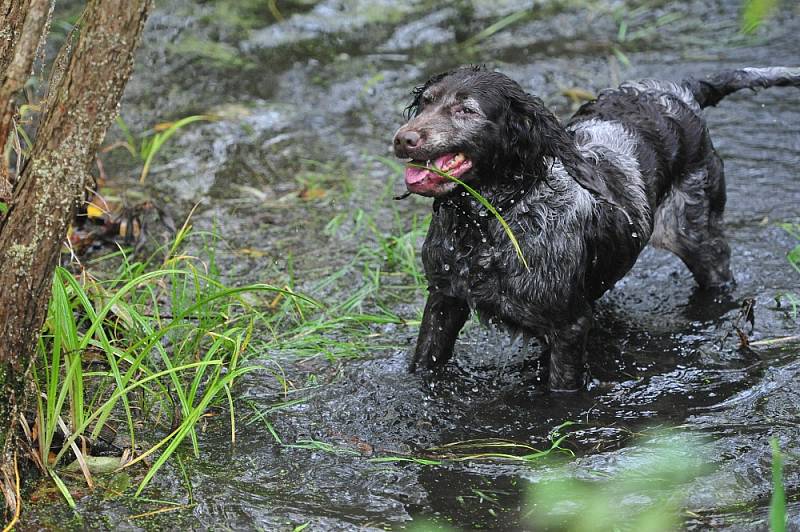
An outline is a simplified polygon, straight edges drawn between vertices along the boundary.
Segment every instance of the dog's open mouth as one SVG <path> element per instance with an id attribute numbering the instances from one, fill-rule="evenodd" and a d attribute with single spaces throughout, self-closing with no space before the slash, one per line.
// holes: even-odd
<path id="1" fill-rule="evenodd" d="M 457 184 L 440 173 L 446 173 L 454 177 L 458 178 L 472 168 L 473 164 L 463 153 L 446 153 L 433 160 L 424 161 L 412 160 L 406 168 L 405 173 L 405 180 L 407 188 L 410 192 L 428 196 L 435 196 L 451 191 Z"/>

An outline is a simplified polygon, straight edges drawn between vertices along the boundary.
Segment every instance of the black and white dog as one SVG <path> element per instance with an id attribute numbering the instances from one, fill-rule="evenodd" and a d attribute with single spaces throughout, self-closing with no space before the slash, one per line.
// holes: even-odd
<path id="1" fill-rule="evenodd" d="M 729 266 L 730 250 L 723 232 L 722 220 L 726 199 L 722 161 L 714 149 L 701 110 L 739 89 L 778 86 L 800 86 L 800 68 L 749 68 L 721 73 L 707 81 L 687 80 L 679 83 L 651 80 L 633 82 L 601 92 L 597 99 L 582 106 L 565 127 L 541 102 L 505 75 L 472 66 L 437 75 L 414 91 L 414 100 L 407 109 L 408 122 L 394 136 L 395 155 L 410 160 L 404 176 L 408 192 L 434 197 L 432 221 L 421 254 L 430 290 L 411 367 L 435 368 L 451 359 L 455 341 L 472 308 L 483 318 L 495 318 L 513 330 L 539 338 L 549 358 L 549 388 L 561 391 L 578 389 L 583 384 L 587 334 L 593 323 L 591 304 L 630 270 L 647 242 L 678 254 L 702 288 L 721 288 L 734 283 Z M 520 245 L 528 267 L 524 265 L 498 219 L 442 171 L 475 188 L 504 218 Z"/>

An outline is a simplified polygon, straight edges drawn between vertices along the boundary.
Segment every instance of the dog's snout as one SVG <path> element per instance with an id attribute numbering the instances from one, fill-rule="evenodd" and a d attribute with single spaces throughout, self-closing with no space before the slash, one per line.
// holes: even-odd
<path id="1" fill-rule="evenodd" d="M 406 158 L 404 157 L 409 157 L 409 152 L 420 146 L 422 139 L 420 134 L 412 130 L 406 130 L 404 131 L 399 131 L 394 138 L 394 148 L 396 156 Z"/>

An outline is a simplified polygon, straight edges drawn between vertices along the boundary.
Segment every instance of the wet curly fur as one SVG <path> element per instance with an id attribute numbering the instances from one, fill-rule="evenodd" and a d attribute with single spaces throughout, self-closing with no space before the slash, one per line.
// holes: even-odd
<path id="1" fill-rule="evenodd" d="M 647 242 L 678 254 L 703 289 L 729 286 L 734 281 L 729 267 L 730 251 L 723 232 L 722 221 L 726 198 L 722 162 L 714 148 L 700 111 L 737 89 L 800 84 L 800 69 L 773 68 L 736 70 L 722 73 L 708 81 L 689 80 L 678 83 L 650 80 L 630 83 L 601 92 L 597 99 L 582 106 L 564 127 L 540 99 L 525 92 L 517 83 L 501 73 L 470 67 L 439 74 L 414 91 L 414 100 L 407 110 L 408 121 L 395 135 L 395 155 L 422 163 L 451 152 L 465 155 L 473 166 L 460 178 L 480 192 L 502 215 L 519 242 L 529 268 L 525 267 L 499 221 L 460 186 L 432 188 L 424 194 L 434 196 L 432 221 L 421 254 L 430 289 L 410 370 L 439 367 L 451 359 L 457 335 L 473 309 L 484 319 L 492 319 L 515 331 L 539 338 L 549 359 L 549 386 L 551 390 L 576 390 L 585 382 L 586 339 L 593 322 L 591 304 L 630 270 Z"/>

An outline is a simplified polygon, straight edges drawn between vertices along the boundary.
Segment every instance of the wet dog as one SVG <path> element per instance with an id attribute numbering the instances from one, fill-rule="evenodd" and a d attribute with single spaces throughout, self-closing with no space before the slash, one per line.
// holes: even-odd
<path id="1" fill-rule="evenodd" d="M 725 72 L 707 80 L 630 82 L 601 92 L 597 99 L 583 105 L 564 127 L 540 99 L 527 93 L 514 81 L 500 73 L 469 67 L 437 75 L 414 91 L 406 122 L 394 136 L 395 156 L 410 160 L 404 177 L 408 192 L 433 197 L 433 217 L 421 254 L 430 289 L 410 370 L 438 367 L 452 358 L 455 341 L 472 308 L 482 317 L 499 321 L 512 330 L 539 338 L 549 359 L 549 389 L 557 391 L 577 390 L 584 384 L 587 334 L 593 323 L 591 303 L 607 291 L 632 268 L 639 254 L 648 243 L 672 251 L 681 258 L 703 289 L 731 286 L 730 250 L 722 229 L 726 196 L 722 161 L 714 149 L 700 111 L 739 89 L 778 86 L 800 86 L 800 68 L 749 68 Z M 505 220 L 519 244 L 524 262 L 497 217 L 447 173 L 481 194 Z"/>

